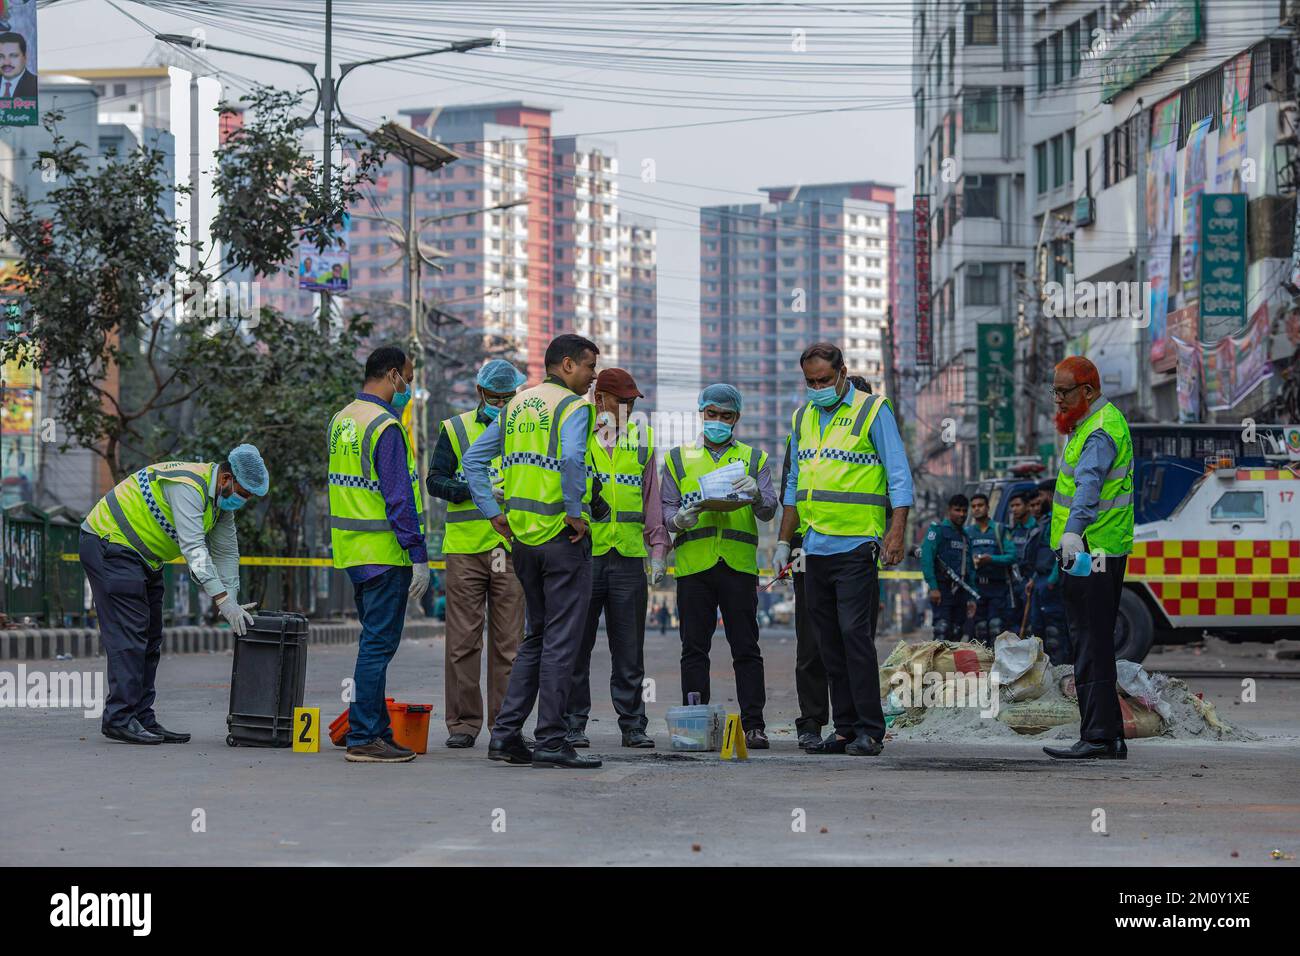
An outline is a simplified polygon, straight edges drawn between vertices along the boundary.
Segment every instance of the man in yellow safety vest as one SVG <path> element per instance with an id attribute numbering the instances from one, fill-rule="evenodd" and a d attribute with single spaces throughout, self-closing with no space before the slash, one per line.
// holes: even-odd
<path id="1" fill-rule="evenodd" d="M 208 594 L 236 635 L 244 635 L 253 618 L 238 602 L 239 556 L 234 511 L 269 490 L 269 475 L 257 447 L 241 443 L 222 463 L 173 461 L 147 466 L 126 477 L 97 503 L 81 526 L 79 553 L 92 593 L 106 659 L 109 690 L 101 720 L 101 731 L 107 738 L 133 744 L 185 743 L 191 735 L 165 730 L 154 715 L 155 677 L 163 645 L 163 563 L 184 557 L 193 580 Z"/>
<path id="2" fill-rule="evenodd" d="M 502 409 L 514 398 L 525 377 L 508 361 L 494 358 L 483 366 L 476 375 L 477 407 L 443 421 L 426 484 L 429 494 L 448 501 L 444 536 L 446 616 L 445 661 L 445 720 L 449 735 L 445 746 L 452 748 L 471 748 L 485 721 L 480 677 L 486 616 L 488 649 L 487 672 L 487 722 L 489 729 L 500 708 L 524 627 L 524 597 L 513 568 L 510 546 L 473 502 L 461 461 L 473 443 L 498 417 Z M 492 462 L 493 492 L 498 504 L 505 500 L 498 458 Z"/>
<path id="3" fill-rule="evenodd" d="M 329 430 L 328 492 L 334 567 L 346 569 L 352 583 L 361 629 L 354 678 L 354 698 L 348 711 L 347 760 L 353 762 L 389 763 L 411 761 L 416 753 L 394 742 L 385 700 L 385 671 L 400 642 L 408 601 L 418 604 L 430 581 L 422 497 L 413 446 L 399 418 L 413 395 L 414 362 L 398 347 L 386 346 L 375 350 L 366 361 L 364 386 L 354 400 L 330 418 Z"/>
<path id="4" fill-rule="evenodd" d="M 1080 740 L 1068 748 L 1043 748 L 1055 759 L 1126 759 L 1127 753 L 1117 692 L 1114 635 L 1127 561 L 1133 542 L 1133 445 L 1127 421 L 1118 408 L 1101 394 L 1097 368 L 1083 356 L 1070 356 L 1056 366 L 1052 391 L 1057 431 L 1067 436 L 1055 487 L 1050 520 L 1050 545 L 1060 556 L 1064 605 L 1074 649 L 1074 672 L 1081 719 Z"/>
<path id="5" fill-rule="evenodd" d="M 674 448 L 667 455 L 661 477 L 664 524 L 674 534 L 675 570 L 682 649 L 681 670 L 683 704 L 696 692 L 704 704 L 710 700 L 710 648 L 720 611 L 733 660 L 741 718 L 748 748 L 769 749 L 764 723 L 765 683 L 757 617 L 758 521 L 769 521 L 778 505 L 766 453 L 735 440 L 734 430 L 741 417 L 742 399 L 739 390 L 728 384 L 711 384 L 701 392 L 698 404 L 702 419 L 702 432 L 695 443 Z M 714 488 L 706 476 L 725 467 L 739 475 L 725 488 Z"/>
<path id="6" fill-rule="evenodd" d="M 491 731 L 488 758 L 512 764 L 579 769 L 600 767 L 600 759 L 580 754 L 567 742 L 565 713 L 584 629 L 592 585 L 592 549 L 589 531 L 591 484 L 587 474 L 586 454 L 593 427 L 593 407 L 584 397 L 593 383 L 599 349 L 592 341 L 572 333 L 555 337 L 545 352 L 546 380 L 516 395 L 461 459 L 475 505 L 490 520 L 497 533 L 511 542 L 514 570 L 525 594 L 526 624 L 502 706 Z M 523 723 L 537 704 L 536 745 L 530 752 L 522 736 Z M 501 458 L 503 503 L 497 501 L 492 491 L 491 462 Z"/>

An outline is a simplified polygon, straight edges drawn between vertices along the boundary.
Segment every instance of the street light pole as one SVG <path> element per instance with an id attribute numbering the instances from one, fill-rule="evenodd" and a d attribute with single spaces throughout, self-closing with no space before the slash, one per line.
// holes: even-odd
<path id="1" fill-rule="evenodd" d="M 338 93 L 342 82 L 353 70 L 359 67 L 451 52 L 462 53 L 494 45 L 492 38 L 478 38 L 454 42 L 444 47 L 341 64 L 339 80 L 333 80 L 332 32 L 333 28 L 333 0 L 325 0 L 325 44 L 324 78 L 317 77 L 316 64 L 226 47 L 203 43 L 202 49 L 297 66 L 309 74 L 316 90 L 317 100 L 309 120 L 314 123 L 316 114 L 323 107 L 323 165 L 321 185 L 325 208 L 329 207 L 332 184 L 333 137 L 336 124 L 334 116 L 337 111 L 340 124 L 365 132 L 364 127 L 347 117 L 338 104 Z M 186 48 L 193 49 L 201 43 L 195 36 L 160 33 L 154 36 L 159 41 Z M 331 292 L 321 289 L 319 321 L 322 330 L 327 330 L 331 320 Z"/>

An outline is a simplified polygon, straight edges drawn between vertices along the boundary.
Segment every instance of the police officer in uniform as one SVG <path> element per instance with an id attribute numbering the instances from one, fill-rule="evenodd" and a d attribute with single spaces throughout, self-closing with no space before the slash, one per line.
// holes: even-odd
<path id="1" fill-rule="evenodd" d="M 591 487 L 587 466 L 587 451 L 594 427 L 593 405 L 584 398 L 596 377 L 597 345 L 582 336 L 567 333 L 552 340 L 545 353 L 546 379 L 540 384 L 517 394 L 463 456 L 462 465 L 474 502 L 500 535 L 512 541 L 514 569 L 526 597 L 525 632 L 514 663 L 502 707 L 492 728 L 488 756 L 492 760 L 543 767 L 589 769 L 601 766 L 599 758 L 580 754 L 564 740 L 568 729 L 565 715 L 592 592 Z M 505 513 L 492 492 L 491 461 L 500 456 Z M 521 730 L 535 703 L 537 708 L 536 747 L 529 751 Z"/>
<path id="2" fill-rule="evenodd" d="M 971 561 L 976 587 L 980 594 L 975 613 L 974 633 L 975 639 L 989 646 L 1003 629 L 1010 626 L 1012 601 L 1010 590 L 1010 567 L 1014 559 L 1014 553 L 1007 544 L 1003 527 L 989 518 L 989 503 L 987 495 L 978 493 L 970 498 L 971 520 L 964 529 L 970 544 Z"/>
<path id="3" fill-rule="evenodd" d="M 961 641 L 966 635 L 967 622 L 976 613 L 976 604 L 966 591 L 954 583 L 949 573 L 941 568 L 935 558 L 941 561 L 964 581 L 970 583 L 973 574 L 969 559 L 969 541 L 963 530 L 970 504 L 965 495 L 957 493 L 948 500 L 948 516 L 942 521 L 931 524 L 923 541 L 921 559 L 922 572 L 929 589 L 929 599 L 933 607 L 933 633 L 936 640 Z"/>
<path id="4" fill-rule="evenodd" d="M 1013 556 L 1011 566 L 1011 592 L 1010 619 L 1007 626 L 1012 628 L 1019 634 L 1028 598 L 1028 588 L 1032 586 L 1033 569 L 1026 559 L 1026 547 L 1030 537 L 1037 526 L 1037 522 L 1030 512 L 1027 492 L 1018 492 L 1008 500 L 1009 523 L 1004 530 L 1004 542 Z"/>

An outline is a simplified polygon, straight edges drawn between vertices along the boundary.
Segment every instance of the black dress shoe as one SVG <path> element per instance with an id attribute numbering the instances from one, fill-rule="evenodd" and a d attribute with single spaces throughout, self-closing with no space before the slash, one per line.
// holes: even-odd
<path id="1" fill-rule="evenodd" d="M 164 743 L 187 743 L 192 739 L 189 733 L 172 732 L 164 728 L 159 724 L 154 724 L 153 726 L 146 728 L 147 731 L 161 736 Z"/>
<path id="2" fill-rule="evenodd" d="M 844 754 L 850 741 L 831 733 L 824 740 L 806 747 L 805 752 L 812 754 Z"/>
<path id="3" fill-rule="evenodd" d="M 623 734 L 622 739 L 622 746 L 626 748 L 636 748 L 649 749 L 655 747 L 655 741 L 642 731 L 637 730 Z"/>
<path id="4" fill-rule="evenodd" d="M 810 731 L 805 731 L 798 734 L 797 742 L 799 747 L 805 750 L 814 745 L 821 743 L 822 739 L 818 732 Z"/>
<path id="5" fill-rule="evenodd" d="M 102 734 L 110 739 L 131 744 L 161 744 L 164 739 L 162 735 L 150 731 L 143 727 L 137 719 L 133 717 L 125 725 L 107 726 L 102 728 Z"/>
<path id="6" fill-rule="evenodd" d="M 853 741 L 847 742 L 843 752 L 848 755 L 859 756 L 876 756 L 880 754 L 883 748 L 882 743 L 866 734 L 860 734 Z"/>
<path id="7" fill-rule="evenodd" d="M 1069 748 L 1061 748 L 1043 747 L 1044 752 L 1049 756 L 1056 759 L 1126 759 L 1127 753 L 1127 748 L 1125 740 L 1121 737 L 1114 740 L 1101 743 L 1096 743 L 1080 740 Z"/>
<path id="8" fill-rule="evenodd" d="M 488 760 L 501 761 L 511 764 L 520 764 L 525 765 L 533 763 L 533 755 L 519 735 L 505 740 L 491 739 L 488 746 Z"/>
<path id="9" fill-rule="evenodd" d="M 475 742 L 475 737 L 467 733 L 453 733 L 447 739 L 445 743 L 446 748 L 459 749 L 471 748 Z"/>
<path id="10" fill-rule="evenodd" d="M 768 738 L 763 729 L 751 729 L 745 733 L 746 744 L 747 750 L 765 750 L 770 749 L 770 743 Z"/>
<path id="11" fill-rule="evenodd" d="M 590 748 L 590 743 L 589 738 L 581 731 L 570 731 L 565 738 L 565 744 L 571 748 L 580 749 Z"/>
<path id="12" fill-rule="evenodd" d="M 532 752 L 532 767 L 537 768 L 595 769 L 602 766 L 602 760 L 596 756 L 578 754 L 573 747 L 567 744 L 557 749 L 537 749 Z"/>

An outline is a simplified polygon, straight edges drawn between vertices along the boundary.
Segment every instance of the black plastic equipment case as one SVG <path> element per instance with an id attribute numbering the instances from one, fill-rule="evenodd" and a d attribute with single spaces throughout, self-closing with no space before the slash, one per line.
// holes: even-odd
<path id="1" fill-rule="evenodd" d="M 253 615 L 253 623 L 244 636 L 237 636 L 235 641 L 226 742 L 229 746 L 288 747 L 292 744 L 294 708 L 302 705 L 304 695 L 308 624 L 304 615 L 290 612 L 261 612 Z"/>

